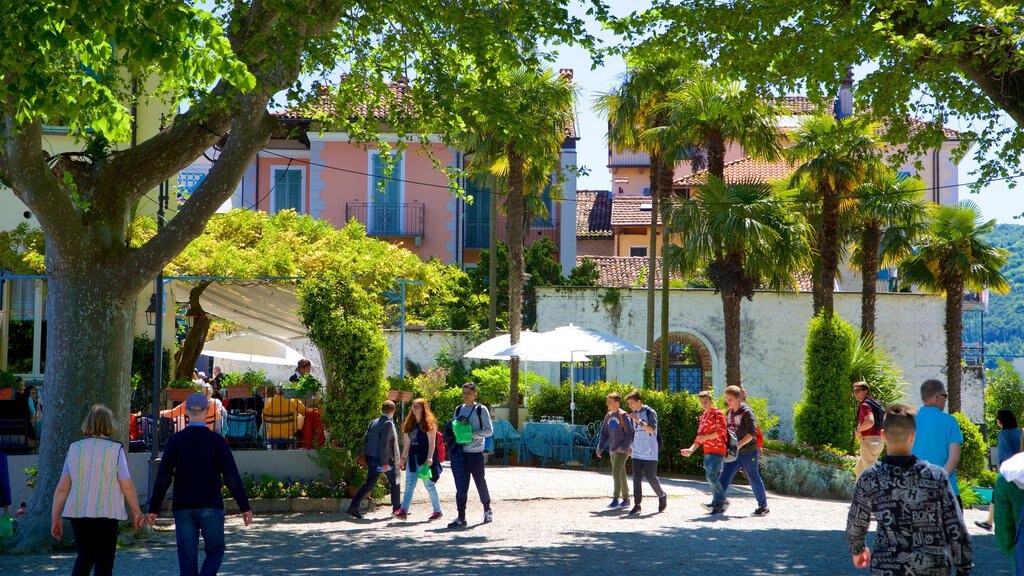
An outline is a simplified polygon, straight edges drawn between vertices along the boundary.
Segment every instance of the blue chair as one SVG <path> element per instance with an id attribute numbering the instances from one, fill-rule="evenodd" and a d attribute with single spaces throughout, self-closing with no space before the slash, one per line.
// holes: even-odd
<path id="1" fill-rule="evenodd" d="M 266 431 L 266 441 L 269 447 L 277 447 L 281 446 L 295 448 L 297 444 L 297 440 L 294 435 L 288 437 L 274 438 L 270 438 L 270 430 L 283 426 L 285 430 L 294 430 L 296 420 L 295 413 L 279 414 L 264 414 L 263 416 L 263 421 Z"/>
<path id="2" fill-rule="evenodd" d="M 255 420 L 255 413 L 251 412 L 247 413 L 233 413 L 229 412 L 224 426 L 225 438 L 232 448 L 253 449 L 258 446 L 258 437 Z"/>

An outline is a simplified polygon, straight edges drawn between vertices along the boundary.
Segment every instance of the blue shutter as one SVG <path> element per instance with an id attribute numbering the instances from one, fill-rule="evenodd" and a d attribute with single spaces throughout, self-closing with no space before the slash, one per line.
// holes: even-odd
<path id="1" fill-rule="evenodd" d="M 287 209 L 292 209 L 300 213 L 302 205 L 301 201 L 302 195 L 302 175 L 300 170 L 296 169 L 288 169 L 284 170 L 277 170 L 274 185 L 274 210 L 278 212 Z"/>
<path id="2" fill-rule="evenodd" d="M 480 182 L 475 181 L 467 183 L 466 194 L 473 197 L 473 203 L 466 205 L 465 236 L 465 248 L 487 248 L 489 244 L 489 225 L 491 194 L 486 185 Z"/>
<path id="3" fill-rule="evenodd" d="M 401 187 L 402 171 L 401 156 L 395 156 L 391 172 L 389 177 L 385 177 L 385 159 L 379 154 L 374 154 L 373 159 L 373 188 L 370 192 L 370 208 L 371 218 L 369 234 L 374 235 L 400 235 L 402 228 L 401 215 Z"/>

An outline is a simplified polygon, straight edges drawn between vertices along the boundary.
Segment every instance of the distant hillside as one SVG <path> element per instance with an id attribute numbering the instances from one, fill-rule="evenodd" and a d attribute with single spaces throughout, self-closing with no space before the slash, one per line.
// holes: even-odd
<path id="1" fill-rule="evenodd" d="M 989 238 L 994 244 L 1011 252 L 1008 263 L 1003 272 L 1008 279 L 1011 286 L 1011 292 L 1006 295 L 992 295 L 990 299 L 989 312 L 984 319 L 985 352 L 988 366 L 994 367 L 998 356 L 1010 360 L 1014 357 L 1024 357 L 1024 226 L 1013 224 L 1000 224 Z M 980 326 L 976 315 L 965 314 L 966 339 L 972 339 L 973 334 L 980 334 Z"/>

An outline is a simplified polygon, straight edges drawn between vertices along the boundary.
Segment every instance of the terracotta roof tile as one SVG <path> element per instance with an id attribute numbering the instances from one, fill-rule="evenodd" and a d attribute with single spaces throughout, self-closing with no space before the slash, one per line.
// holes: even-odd
<path id="1" fill-rule="evenodd" d="M 804 96 L 786 96 L 780 98 L 775 101 L 776 104 L 793 115 L 811 115 L 820 112 L 830 113 L 829 107 L 824 105 L 820 106 L 814 103 L 808 98 Z"/>
<path id="2" fill-rule="evenodd" d="M 645 225 L 649 226 L 651 221 L 651 211 L 652 199 L 646 196 L 617 195 L 612 201 L 610 226 L 634 226 Z"/>
<path id="3" fill-rule="evenodd" d="M 609 237 L 613 235 L 611 224 L 612 199 L 610 191 L 596 191 L 584 190 L 577 192 L 577 215 L 576 222 L 578 238 L 588 238 Z"/>
<path id="4" fill-rule="evenodd" d="M 647 257 L 588 256 L 578 256 L 576 260 L 578 266 L 585 258 L 594 261 L 599 271 L 599 278 L 598 282 L 600 286 L 615 287 L 625 287 L 640 286 L 638 282 L 642 274 L 648 267 L 649 262 Z M 661 259 L 657 258 L 654 278 L 656 287 L 661 287 Z"/>
<path id="5" fill-rule="evenodd" d="M 745 157 L 725 164 L 724 169 L 724 178 L 727 183 L 732 183 L 756 181 L 769 182 L 790 177 L 796 169 L 783 159 L 775 162 L 766 162 Z M 702 170 L 678 179 L 673 184 L 678 187 L 699 185 L 706 178 L 707 170 Z"/>

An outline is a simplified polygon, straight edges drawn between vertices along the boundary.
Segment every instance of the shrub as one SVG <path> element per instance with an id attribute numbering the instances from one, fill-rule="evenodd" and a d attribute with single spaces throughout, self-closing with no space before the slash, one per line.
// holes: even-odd
<path id="1" fill-rule="evenodd" d="M 996 415 L 999 409 L 1011 409 L 1018 418 L 1024 420 L 1024 383 L 1012 364 L 999 359 L 996 369 L 987 371 L 986 376 L 987 384 L 985 392 L 986 419 L 989 445 L 995 446 L 999 429 L 996 423 Z"/>
<path id="2" fill-rule="evenodd" d="M 810 460 L 785 456 L 762 456 L 760 460 L 761 475 L 766 487 L 782 494 L 819 498 L 827 498 L 847 500 L 852 499 L 855 481 L 852 471 L 814 462 Z"/>
<path id="3" fill-rule="evenodd" d="M 986 469 L 975 479 L 974 483 L 976 486 L 990 488 L 994 488 L 998 473 L 994 470 Z"/>
<path id="4" fill-rule="evenodd" d="M 870 385 L 872 396 L 878 400 L 885 406 L 902 401 L 906 397 L 905 390 L 906 384 L 901 372 L 889 354 L 883 349 L 875 344 L 872 338 L 868 337 L 855 338 L 850 368 L 849 383 L 863 381 Z"/>
<path id="5" fill-rule="evenodd" d="M 969 420 L 967 416 L 959 412 L 953 415 L 959 423 L 964 440 L 961 451 L 961 455 L 957 470 L 958 478 L 968 481 L 972 481 L 978 478 L 986 468 L 988 446 L 980 432 L 978 426 Z"/>
<path id="6" fill-rule="evenodd" d="M 660 469 L 687 474 L 704 474 L 700 457 L 683 458 L 679 454 L 679 449 L 689 446 L 696 435 L 698 420 L 702 410 L 695 395 L 643 390 L 643 402 L 657 412 L 663 445 L 660 455 Z M 611 382 L 588 385 L 575 384 L 576 424 L 586 424 L 601 421 L 607 410 L 605 400 L 608 393 L 616 391 L 624 396 L 635 388 L 629 385 Z M 531 399 L 529 406 L 531 419 L 538 420 L 545 416 L 559 416 L 570 422 L 570 384 L 564 383 L 560 385 L 543 385 Z"/>
<path id="7" fill-rule="evenodd" d="M 430 402 L 430 406 L 440 426 L 442 426 L 453 417 L 456 408 L 462 403 L 461 388 L 447 388 L 435 396 Z"/>
<path id="8" fill-rule="evenodd" d="M 973 488 L 969 483 L 962 479 L 958 479 L 958 486 L 964 509 L 969 509 L 983 504 L 981 497 Z"/>
<path id="9" fill-rule="evenodd" d="M 857 458 L 846 455 L 844 451 L 828 447 L 818 448 L 805 444 L 801 445 L 773 439 L 766 439 L 764 448 L 770 450 L 833 466 L 837 466 L 850 471 L 854 470 Z"/>
<path id="10" fill-rule="evenodd" d="M 855 416 L 849 383 L 849 377 L 855 339 L 855 332 L 851 325 L 837 316 L 828 317 L 820 314 L 811 320 L 806 344 L 804 373 L 805 381 L 803 400 L 795 406 L 794 427 L 798 441 L 815 446 L 829 445 L 844 448 L 852 447 Z"/>
<path id="11" fill-rule="evenodd" d="M 429 401 L 433 399 L 443 390 L 448 387 L 447 381 L 448 373 L 448 369 L 441 367 L 435 367 L 426 370 L 414 379 L 413 389 L 416 396 L 424 398 Z"/>
<path id="12" fill-rule="evenodd" d="M 486 406 L 503 405 L 508 402 L 511 376 L 511 370 L 507 364 L 500 364 L 481 368 L 472 369 L 471 380 L 477 384 L 479 396 L 478 401 Z M 520 394 L 525 400 L 530 394 L 534 385 L 547 383 L 546 379 L 537 374 L 530 372 L 520 371 Z"/>

